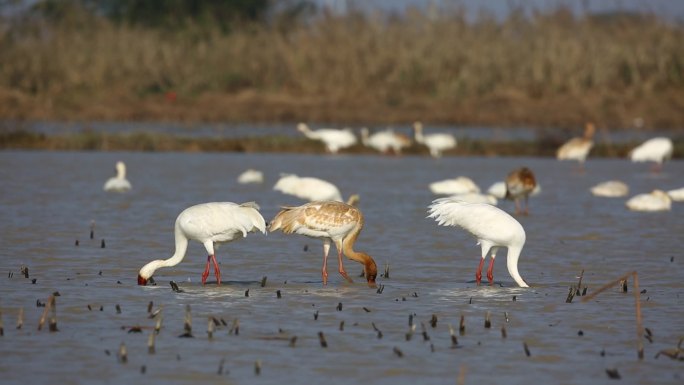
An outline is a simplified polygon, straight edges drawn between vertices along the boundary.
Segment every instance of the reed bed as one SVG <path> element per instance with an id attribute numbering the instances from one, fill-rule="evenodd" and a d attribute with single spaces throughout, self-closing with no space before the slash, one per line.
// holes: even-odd
<path id="1" fill-rule="evenodd" d="M 560 126 L 580 125 L 588 119 L 615 127 L 632 126 L 635 119 L 642 119 L 646 127 L 672 127 L 684 125 L 684 30 L 680 24 L 667 22 L 653 15 L 575 15 L 562 8 L 546 13 L 513 12 L 503 21 L 483 14 L 473 22 L 459 9 L 446 9 L 436 14 L 413 10 L 391 17 L 351 12 L 341 16 L 324 13 L 303 22 L 247 25 L 228 34 L 209 29 L 157 30 L 114 24 L 104 19 L 50 23 L 38 20 L 0 27 L 0 116 L 7 118 L 62 119 L 289 121 L 297 120 L 393 123 L 421 120 L 435 123 Z"/>

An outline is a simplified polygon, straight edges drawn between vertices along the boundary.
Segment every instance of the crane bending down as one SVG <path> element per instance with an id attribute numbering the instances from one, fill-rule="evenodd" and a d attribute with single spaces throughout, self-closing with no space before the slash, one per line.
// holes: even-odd
<path id="1" fill-rule="evenodd" d="M 146 285 L 148 280 L 158 268 L 175 266 L 185 258 L 189 239 L 193 239 L 203 244 L 208 254 L 206 266 L 202 276 L 202 285 L 206 283 L 210 268 L 210 263 L 213 263 L 217 284 L 221 284 L 221 273 L 215 255 L 215 245 L 231 242 L 247 236 L 247 233 L 259 231 L 265 233 L 265 220 L 259 212 L 259 206 L 254 202 L 238 204 L 230 202 L 211 202 L 188 207 L 178 215 L 175 224 L 175 252 L 171 258 L 164 260 L 154 260 L 148 263 L 141 268 L 138 275 L 138 285 Z"/>
<path id="2" fill-rule="evenodd" d="M 441 226 L 455 226 L 464 229 L 476 238 L 481 248 L 481 259 L 476 274 L 476 283 L 480 284 L 482 277 L 482 271 L 486 256 L 490 255 L 491 259 L 487 272 L 487 278 L 491 285 L 493 281 L 493 266 L 497 251 L 501 247 L 507 247 L 507 267 L 510 275 L 520 287 L 529 287 L 518 271 L 518 260 L 526 239 L 526 234 L 521 224 L 506 212 L 492 205 L 480 203 L 468 203 L 449 198 L 441 198 L 433 201 L 429 208 L 429 218 L 434 218 Z"/>
<path id="3" fill-rule="evenodd" d="M 354 251 L 353 246 L 364 225 L 364 219 L 361 211 L 357 208 L 341 202 L 333 201 L 312 202 L 296 207 L 284 207 L 271 221 L 269 227 L 270 232 L 281 230 L 286 234 L 299 234 L 318 239 L 322 239 L 324 252 L 323 259 L 322 274 L 323 284 L 327 285 L 327 261 L 331 242 L 335 244 L 338 256 L 339 273 L 348 281 L 353 282 L 344 269 L 342 257 L 343 252 L 350 259 L 361 263 L 364 267 L 364 274 L 370 287 L 374 287 L 377 274 L 377 266 L 371 256 L 363 252 Z"/>

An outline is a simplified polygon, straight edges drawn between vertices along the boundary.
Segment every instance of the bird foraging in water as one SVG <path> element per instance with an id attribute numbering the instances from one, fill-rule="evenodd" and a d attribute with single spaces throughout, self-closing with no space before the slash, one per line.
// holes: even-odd
<path id="1" fill-rule="evenodd" d="M 537 185 L 535 177 L 532 171 L 526 167 L 522 167 L 511 172 L 507 177 L 505 181 L 506 189 L 506 193 L 505 198 L 507 199 L 514 200 L 515 206 L 515 213 L 518 214 L 528 215 L 528 200 L 529 196 L 535 189 Z M 519 202 L 520 198 L 524 198 L 524 210 L 521 210 Z"/>
<path id="2" fill-rule="evenodd" d="M 656 137 L 646 141 L 632 150 L 629 155 L 632 162 L 655 162 L 653 169 L 654 172 L 660 172 L 662 169 L 662 165 L 665 160 L 671 158 L 673 150 L 673 144 L 670 138 L 664 137 Z"/>
<path id="3" fill-rule="evenodd" d="M 178 215 L 175 224 L 175 252 L 171 258 L 164 260 L 155 260 L 148 263 L 141 268 L 138 275 L 138 284 L 144 286 L 158 268 L 174 266 L 178 264 L 184 259 L 190 238 L 203 244 L 208 254 L 206 266 L 202 276 L 202 285 L 206 283 L 210 268 L 210 263 L 213 263 L 217 284 L 220 285 L 221 279 L 220 270 L 215 255 L 215 247 L 222 243 L 227 243 L 247 236 L 247 233 L 259 231 L 265 233 L 265 221 L 259 212 L 259 206 L 254 202 L 238 204 L 230 202 L 211 202 L 188 207 Z"/>
<path id="4" fill-rule="evenodd" d="M 623 182 L 616 180 L 610 180 L 598 184 L 594 186 L 590 189 L 591 193 L 595 196 L 604 197 L 619 197 L 626 196 L 629 192 L 629 187 Z"/>
<path id="5" fill-rule="evenodd" d="M 559 147 L 556 154 L 558 160 L 575 160 L 579 162 L 579 169 L 582 173 L 584 170 L 584 163 L 588 155 L 594 144 L 593 139 L 595 132 L 595 127 L 593 123 L 589 122 L 586 123 L 583 137 L 576 137 L 569 140 Z"/>
<path id="6" fill-rule="evenodd" d="M 314 238 L 323 240 L 323 259 L 322 274 L 323 284 L 327 285 L 327 261 L 331 242 L 335 244 L 338 254 L 339 273 L 349 282 L 353 282 L 344 269 L 342 257 L 343 253 L 350 259 L 361 263 L 364 267 L 364 274 L 370 287 L 374 287 L 377 274 L 377 265 L 369 254 L 355 251 L 353 247 L 364 225 L 364 217 L 359 209 L 345 203 L 334 201 L 311 202 L 297 207 L 285 207 L 274 217 L 269 226 L 269 231 L 281 230 L 286 234 L 299 234 Z"/>
<path id="7" fill-rule="evenodd" d="M 510 275 L 520 287 L 529 287 L 517 270 L 519 257 L 526 240 L 526 234 L 521 224 L 506 212 L 492 205 L 480 203 L 468 203 L 449 198 L 441 198 L 433 201 L 429 208 L 429 218 L 435 219 L 439 225 L 460 227 L 475 237 L 481 247 L 481 259 L 476 274 L 476 283 L 480 285 L 485 258 L 489 254 L 491 258 L 487 273 L 488 283 L 493 284 L 493 266 L 498 248 L 507 247 L 507 267 Z"/>
<path id="8" fill-rule="evenodd" d="M 625 204 L 631 211 L 667 211 L 671 210 L 671 197 L 664 191 L 656 189 L 649 193 L 636 195 L 629 199 Z"/>
<path id="9" fill-rule="evenodd" d="M 103 190 L 110 192 L 126 192 L 130 190 L 131 186 L 130 182 L 126 178 L 126 167 L 123 161 L 117 161 L 115 168 L 116 172 L 116 176 L 109 178 L 103 186 Z"/>

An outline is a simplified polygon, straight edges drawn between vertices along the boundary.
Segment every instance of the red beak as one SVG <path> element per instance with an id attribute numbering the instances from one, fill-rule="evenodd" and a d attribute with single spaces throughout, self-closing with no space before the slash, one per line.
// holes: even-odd
<path id="1" fill-rule="evenodd" d="M 142 276 L 138 275 L 138 285 L 140 285 L 145 286 L 147 283 L 147 279 L 143 278 Z"/>

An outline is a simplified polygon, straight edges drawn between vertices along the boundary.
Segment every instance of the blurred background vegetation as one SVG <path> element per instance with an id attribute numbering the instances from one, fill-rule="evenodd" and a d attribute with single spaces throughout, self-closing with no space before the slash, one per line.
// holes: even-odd
<path id="1" fill-rule="evenodd" d="M 612 128 L 668 128 L 684 126 L 684 26 L 649 13 L 577 14 L 561 7 L 541 12 L 513 8 L 504 19 L 484 13 L 470 19 L 460 7 L 408 9 L 401 13 L 364 12 L 351 7 L 341 15 L 308 0 L 48 0 L 38 1 L 0 0 L 0 119 L 291 122 L 302 121 L 377 124 L 422 122 L 447 124 L 546 127 L 580 127 L 587 119 Z"/>

